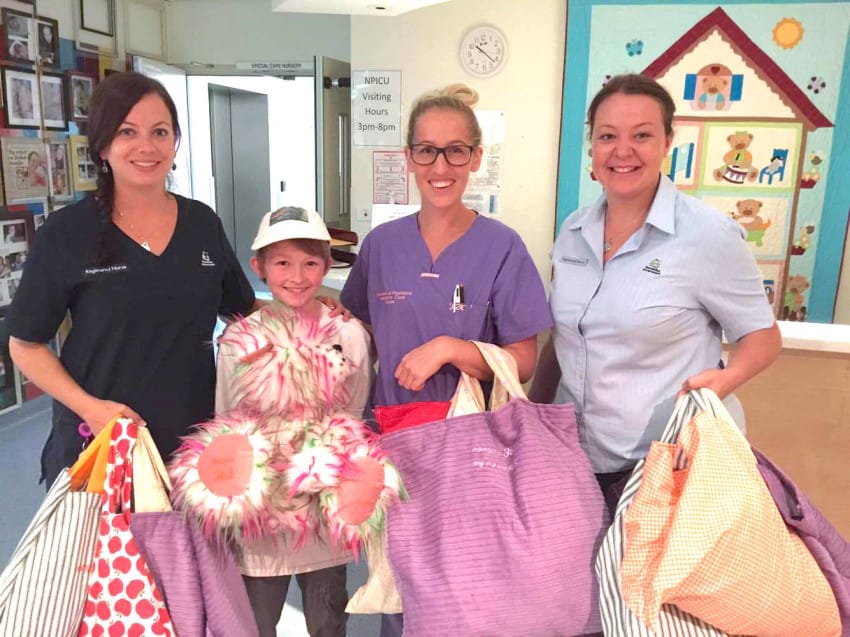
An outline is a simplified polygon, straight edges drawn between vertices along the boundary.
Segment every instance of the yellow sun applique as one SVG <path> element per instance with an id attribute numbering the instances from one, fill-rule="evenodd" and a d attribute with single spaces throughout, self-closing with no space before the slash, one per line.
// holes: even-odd
<path id="1" fill-rule="evenodd" d="M 772 32 L 774 41 L 781 47 L 787 49 L 794 48 L 802 40 L 804 31 L 802 25 L 797 19 L 791 18 L 784 18 L 777 23 Z"/>

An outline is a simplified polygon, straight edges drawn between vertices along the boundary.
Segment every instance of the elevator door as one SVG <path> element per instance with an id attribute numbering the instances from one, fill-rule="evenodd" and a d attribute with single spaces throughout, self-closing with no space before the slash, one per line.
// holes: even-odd
<path id="1" fill-rule="evenodd" d="M 268 210 L 272 196 L 269 179 L 269 149 L 268 100 L 267 95 L 210 84 L 209 91 L 212 156 L 212 169 L 215 183 L 216 209 L 241 265 L 255 290 L 265 290 L 264 286 L 250 267 L 251 245 L 261 218 Z"/>

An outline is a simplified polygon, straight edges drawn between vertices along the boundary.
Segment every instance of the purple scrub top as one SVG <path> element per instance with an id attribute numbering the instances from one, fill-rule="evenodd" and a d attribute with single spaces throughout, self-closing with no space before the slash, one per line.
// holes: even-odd
<path id="1" fill-rule="evenodd" d="M 378 353 L 379 369 L 373 404 L 388 405 L 418 401 L 449 400 L 456 387 L 460 372 L 452 365 L 444 365 L 418 393 L 402 388 L 394 377 L 395 368 L 406 353 L 440 335 L 506 345 L 526 339 L 551 326 L 552 320 L 540 275 L 517 232 L 497 221 L 479 215 L 466 233 L 446 248 L 433 263 L 419 229 L 416 214 L 379 225 L 367 235 L 341 295 L 341 301 L 358 318 L 372 327 Z M 461 289 L 462 304 L 455 303 Z"/>

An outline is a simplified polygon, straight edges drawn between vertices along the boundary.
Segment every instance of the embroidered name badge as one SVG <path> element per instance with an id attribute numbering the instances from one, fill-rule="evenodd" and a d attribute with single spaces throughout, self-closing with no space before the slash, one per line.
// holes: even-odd
<path id="1" fill-rule="evenodd" d="M 651 260 L 645 267 L 644 265 L 643 271 L 656 275 L 661 275 L 661 260 L 656 258 Z"/>
<path id="2" fill-rule="evenodd" d="M 125 264 L 118 264 L 106 266 L 85 268 L 84 273 L 87 276 L 94 276 L 102 274 L 108 274 L 128 271 L 128 266 Z"/>
<path id="3" fill-rule="evenodd" d="M 587 258 L 579 258 L 573 257 L 563 256 L 558 258 L 559 262 L 566 263 L 572 265 L 581 266 L 585 266 L 589 263 Z"/>
<path id="4" fill-rule="evenodd" d="M 409 291 L 401 291 L 389 290 L 391 291 L 377 292 L 376 294 L 377 298 L 385 304 L 390 305 L 405 301 L 413 294 Z"/>

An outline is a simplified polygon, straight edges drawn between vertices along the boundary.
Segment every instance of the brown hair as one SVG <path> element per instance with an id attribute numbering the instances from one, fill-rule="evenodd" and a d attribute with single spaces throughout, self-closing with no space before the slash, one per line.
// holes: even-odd
<path id="1" fill-rule="evenodd" d="M 451 84 L 439 90 L 426 93 L 417 98 L 410 113 L 407 134 L 407 145 L 412 146 L 414 142 L 415 128 L 417 121 L 426 111 L 434 109 L 442 109 L 451 110 L 459 113 L 466 118 L 470 135 L 472 139 L 471 146 L 480 146 L 482 139 L 482 134 L 480 126 L 472 108 L 478 101 L 478 93 L 469 86 L 462 84 Z"/>
<path id="2" fill-rule="evenodd" d="M 589 106 L 587 114 L 587 122 L 589 129 L 589 134 L 592 134 L 596 113 L 599 107 L 605 99 L 615 94 L 636 95 L 642 95 L 650 97 L 657 101 L 661 109 L 662 118 L 666 135 L 670 137 L 673 133 L 672 121 L 675 111 L 675 104 L 668 91 L 655 80 L 647 76 L 638 74 L 625 74 L 612 77 L 594 96 Z"/>
<path id="3" fill-rule="evenodd" d="M 87 127 L 90 156 L 95 163 L 99 162 L 101 152 L 108 148 L 130 110 L 143 98 L 151 94 L 156 94 L 162 99 L 170 113 L 175 139 L 179 143 L 181 135 L 176 106 L 164 86 L 157 80 L 136 72 L 123 72 L 109 75 L 96 85 L 89 102 L 89 117 Z M 114 176 L 106 161 L 101 161 L 97 171 L 97 189 L 95 194 L 98 203 L 101 220 L 101 230 L 95 250 L 95 264 L 100 265 L 107 265 L 114 256 L 113 247 L 108 244 L 107 234 L 113 211 L 115 191 Z"/>

